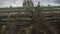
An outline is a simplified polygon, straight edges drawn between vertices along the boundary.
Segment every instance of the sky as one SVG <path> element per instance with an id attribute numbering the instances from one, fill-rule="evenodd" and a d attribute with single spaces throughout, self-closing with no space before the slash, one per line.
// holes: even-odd
<path id="1" fill-rule="evenodd" d="M 23 0 L 0 0 L 0 7 L 9 7 L 11 5 L 14 7 L 22 7 Z M 41 5 L 45 5 L 45 6 L 49 4 L 52 5 L 59 5 L 53 2 L 55 0 L 31 0 L 33 1 L 35 6 L 36 6 L 39 1 L 41 4 Z"/>

